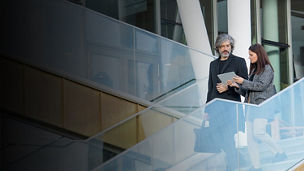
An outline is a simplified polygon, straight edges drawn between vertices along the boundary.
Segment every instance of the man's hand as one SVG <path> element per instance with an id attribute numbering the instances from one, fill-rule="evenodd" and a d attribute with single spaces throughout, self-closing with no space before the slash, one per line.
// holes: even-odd
<path id="1" fill-rule="evenodd" d="M 222 83 L 217 83 L 217 86 L 216 87 L 218 92 L 221 93 L 222 93 L 228 90 L 228 86 Z"/>

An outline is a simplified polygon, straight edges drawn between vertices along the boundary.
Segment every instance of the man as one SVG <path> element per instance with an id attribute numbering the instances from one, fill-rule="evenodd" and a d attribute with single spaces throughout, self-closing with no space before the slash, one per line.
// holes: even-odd
<path id="1" fill-rule="evenodd" d="M 233 87 L 229 87 L 226 83 L 222 83 L 218 77 L 219 74 L 230 72 L 235 72 L 235 74 L 242 77 L 246 79 L 248 78 L 248 73 L 246 63 L 244 59 L 236 56 L 232 54 L 234 47 L 234 39 L 230 35 L 226 34 L 222 34 L 217 37 L 215 44 L 216 51 L 220 57 L 210 63 L 209 74 L 208 87 L 207 102 L 208 102 L 216 98 L 219 98 L 237 101 L 241 101 L 240 94 L 237 93 Z M 215 142 L 219 147 L 218 148 L 223 150 L 226 154 L 227 170 L 232 170 L 236 169 L 237 165 L 237 151 L 235 147 L 234 134 L 237 133 L 237 129 L 240 130 L 244 130 L 244 115 L 241 113 L 242 109 L 240 108 L 236 111 L 236 105 L 227 105 L 227 103 L 221 102 L 216 102 L 207 105 L 205 111 L 207 114 L 207 118 L 209 118 L 210 126 L 214 132 Z M 238 122 L 239 126 L 237 126 L 237 120 Z M 237 116 L 237 111 L 239 111 Z"/>
<path id="2" fill-rule="evenodd" d="M 234 47 L 234 39 L 230 35 L 226 34 L 222 34 L 217 37 L 215 45 L 215 51 L 219 54 L 219 58 L 215 60 L 210 63 L 208 88 L 207 101 L 208 102 L 215 98 L 219 98 L 238 101 L 241 101 L 240 95 L 234 91 L 234 88 L 227 86 L 227 83 L 221 83 L 221 82 L 217 75 L 223 73 L 232 72 L 232 71 L 236 73 L 236 75 L 240 76 L 246 79 L 248 78 L 248 73 L 246 63 L 244 59 L 240 57 L 235 56 L 232 54 Z"/>

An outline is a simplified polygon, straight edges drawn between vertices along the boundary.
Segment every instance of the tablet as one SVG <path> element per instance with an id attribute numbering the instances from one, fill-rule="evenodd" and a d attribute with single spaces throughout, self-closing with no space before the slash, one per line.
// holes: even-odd
<path id="1" fill-rule="evenodd" d="M 236 72 L 229 72 L 225 73 L 217 75 L 219 79 L 220 79 L 222 83 L 227 84 L 228 79 L 229 80 L 232 80 L 234 76 L 238 76 L 234 73 Z"/>

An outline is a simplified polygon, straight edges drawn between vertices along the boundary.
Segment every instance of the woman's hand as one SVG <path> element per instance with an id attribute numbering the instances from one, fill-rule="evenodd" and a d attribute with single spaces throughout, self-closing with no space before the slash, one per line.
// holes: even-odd
<path id="1" fill-rule="evenodd" d="M 239 85 L 235 82 L 231 80 L 228 80 L 227 83 L 227 85 L 231 86 L 229 87 L 234 87 L 239 88 Z"/>
<path id="2" fill-rule="evenodd" d="M 233 82 L 232 80 L 228 80 L 227 83 L 228 86 L 232 86 Z"/>
<path id="3" fill-rule="evenodd" d="M 238 76 L 234 76 L 236 77 L 233 77 L 233 81 L 237 83 L 242 84 L 244 80 L 244 78 Z"/>

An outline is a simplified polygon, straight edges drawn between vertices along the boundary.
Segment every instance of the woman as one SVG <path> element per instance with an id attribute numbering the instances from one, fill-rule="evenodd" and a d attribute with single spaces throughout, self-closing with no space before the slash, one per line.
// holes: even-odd
<path id="1" fill-rule="evenodd" d="M 233 78 L 233 81 L 227 81 L 228 85 L 236 88 L 236 91 L 245 96 L 245 102 L 258 105 L 270 97 L 275 94 L 275 88 L 273 84 L 274 75 L 273 68 L 270 62 L 266 52 L 263 47 L 259 44 L 255 44 L 249 47 L 250 70 L 249 80 L 245 80 L 244 78 L 237 76 Z M 272 119 L 272 116 L 266 112 L 266 113 L 256 111 L 254 112 L 250 111 L 246 114 L 247 127 L 247 131 L 248 149 L 251 161 L 253 166 L 250 170 L 261 170 L 260 165 L 260 158 L 258 148 L 258 143 L 257 141 L 266 143 L 271 147 L 273 152 L 276 153 L 274 159 L 273 157 L 273 162 L 281 161 L 286 159 L 287 157 L 281 148 L 280 148 L 266 131 L 267 122 Z"/>

